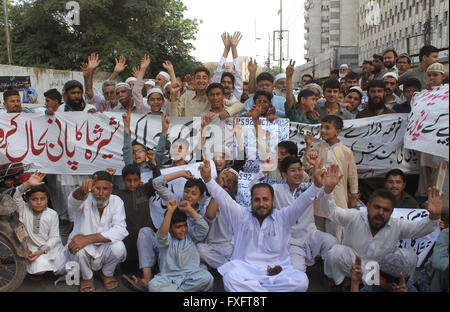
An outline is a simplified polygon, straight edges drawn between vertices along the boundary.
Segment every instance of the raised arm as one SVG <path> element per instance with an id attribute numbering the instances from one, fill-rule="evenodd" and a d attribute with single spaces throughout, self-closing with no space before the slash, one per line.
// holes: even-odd
<path id="1" fill-rule="evenodd" d="M 204 159 L 203 164 L 199 166 L 199 170 L 202 178 L 206 184 L 208 190 L 211 195 L 211 197 L 215 199 L 221 209 L 221 211 L 234 230 L 238 226 L 240 222 L 247 212 L 246 209 L 237 204 L 229 194 L 214 181 L 211 177 L 211 169 L 209 160 Z"/>
<path id="2" fill-rule="evenodd" d="M 252 58 L 250 58 L 250 61 L 248 65 L 249 74 L 249 94 L 254 94 L 256 91 L 256 80 L 257 64 L 255 59 L 254 62 Z"/>
<path id="3" fill-rule="evenodd" d="M 38 186 L 44 184 L 43 180 L 47 174 L 37 171 L 32 174 L 28 180 L 21 185 L 17 187 L 15 192 L 13 196 L 13 199 L 18 207 L 19 210 L 23 210 L 25 206 L 25 202 L 23 201 L 22 194 L 26 192 L 29 189 L 34 186 Z"/>
<path id="4" fill-rule="evenodd" d="M 188 201 L 185 200 L 180 202 L 179 206 L 179 210 L 185 213 L 187 217 L 191 217 L 194 222 L 193 228 L 188 229 L 190 235 L 195 242 L 199 242 L 203 241 L 206 237 L 209 231 L 209 227 L 207 223 L 204 219 L 191 205 Z"/>
<path id="5" fill-rule="evenodd" d="M 133 159 L 131 141 L 130 121 L 131 117 L 131 113 L 128 109 L 122 116 L 124 125 L 124 136 L 122 152 L 123 154 L 123 160 L 125 165 L 128 165 L 133 163 Z"/>
<path id="6" fill-rule="evenodd" d="M 85 84 L 86 92 L 87 96 L 91 99 L 94 97 L 93 84 L 93 75 L 95 70 L 101 62 L 99 59 L 99 54 L 95 53 L 91 53 L 89 57 L 88 58 L 88 62 L 86 71 L 87 71 L 85 78 Z"/>
<path id="7" fill-rule="evenodd" d="M 132 91 L 133 97 L 137 110 L 140 114 L 146 114 L 149 110 L 144 106 L 143 102 L 142 89 L 144 87 L 144 83 L 143 78 L 144 80 L 145 73 L 150 65 L 151 60 L 149 55 L 145 54 L 143 58 L 141 59 L 140 66 L 138 66 L 138 71 L 136 77 L 137 80 L 134 86 Z"/>
<path id="8" fill-rule="evenodd" d="M 212 80 L 213 83 L 220 83 L 223 72 L 223 67 L 228 57 L 231 48 L 231 44 L 230 39 L 231 39 L 230 35 L 226 32 L 224 33 L 223 33 L 221 37 L 224 44 L 224 50 L 222 58 L 221 58 L 214 74 Z"/>
<path id="9" fill-rule="evenodd" d="M 286 69 L 286 80 L 287 84 L 286 87 L 286 105 L 289 109 L 290 110 L 295 109 L 294 104 L 295 104 L 293 92 L 293 76 L 296 62 L 292 60 L 291 59 L 288 66 Z"/>
<path id="10" fill-rule="evenodd" d="M 170 77 L 170 80 L 172 88 L 179 90 L 175 72 L 173 65 L 171 61 L 165 61 L 162 65 L 164 68 L 168 73 Z"/>
<path id="11" fill-rule="evenodd" d="M 116 64 L 113 72 L 108 79 L 108 80 L 113 81 L 117 78 L 119 74 L 123 72 L 126 68 L 127 67 L 126 62 L 126 58 L 123 56 L 119 56 L 119 59 L 115 58 L 115 62 Z"/>
<path id="12" fill-rule="evenodd" d="M 167 212 L 166 212 L 162 223 L 158 230 L 158 242 L 166 246 L 168 245 L 170 241 L 168 235 L 170 229 L 170 225 L 172 217 L 174 212 L 178 206 L 178 204 L 176 200 L 172 199 L 167 202 Z"/>

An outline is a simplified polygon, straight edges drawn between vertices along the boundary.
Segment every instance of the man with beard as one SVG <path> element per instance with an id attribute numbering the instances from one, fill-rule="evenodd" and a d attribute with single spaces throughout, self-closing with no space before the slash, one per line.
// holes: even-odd
<path id="1" fill-rule="evenodd" d="M 91 292 L 95 291 L 93 271 L 101 270 L 100 275 L 106 289 L 112 289 L 118 287 L 118 282 L 114 276 L 114 272 L 117 265 L 126 259 L 126 251 L 123 239 L 129 235 L 126 226 L 126 216 L 123 202 L 117 195 L 111 195 L 112 189 L 112 176 L 103 170 L 94 174 L 92 179 L 83 181 L 83 185 L 69 195 L 69 208 L 74 216 L 74 228 L 68 239 L 66 247 L 66 254 L 70 260 L 79 262 L 82 280 L 80 286 L 80 292 Z"/>
<path id="2" fill-rule="evenodd" d="M 82 111 L 93 113 L 97 112 L 95 105 L 87 104 L 83 98 L 83 85 L 79 81 L 75 80 L 70 81 L 66 82 L 63 88 L 63 96 L 65 101 L 65 105 L 60 105 L 57 112 Z"/>
<path id="3" fill-rule="evenodd" d="M 132 89 L 128 83 L 124 83 L 122 82 L 116 84 L 115 87 L 116 99 L 117 97 L 119 104 L 111 111 L 119 112 L 128 111 L 135 112 L 137 109 L 134 103 L 132 91 Z"/>
<path id="4" fill-rule="evenodd" d="M 3 95 L 4 103 L 2 104 L 6 107 L 7 113 L 18 113 L 22 112 L 22 102 L 20 96 L 19 91 L 15 90 L 16 89 L 12 89 L 4 92 Z"/>
<path id="5" fill-rule="evenodd" d="M 274 210 L 273 207 L 275 203 L 274 190 L 269 184 L 260 183 L 253 186 L 251 190 L 251 209 L 241 206 L 234 201 L 230 195 L 211 178 L 211 169 L 209 161 L 205 160 L 199 168 L 201 175 L 207 186 L 209 193 L 217 202 L 225 219 L 232 229 L 234 242 L 234 248 L 231 260 L 218 268 L 219 273 L 223 276 L 225 291 L 230 292 L 263 292 L 274 291 L 287 292 L 292 291 L 303 292 L 307 290 L 308 284 L 308 279 L 305 273 L 293 268 L 289 254 L 290 229 L 299 218 L 320 194 L 324 176 L 324 171 L 320 169 L 314 171 L 314 184 L 298 197 L 291 206 L 281 210 Z M 317 160 L 315 168 L 322 168 L 323 160 Z"/>
<path id="6" fill-rule="evenodd" d="M 275 76 L 274 84 L 275 86 L 274 92 L 274 95 L 281 96 L 285 98 L 287 98 L 286 97 L 287 77 L 285 73 L 282 73 Z"/>
<path id="7" fill-rule="evenodd" d="M 339 80 L 338 78 L 339 82 L 340 82 L 342 78 L 346 77 L 349 72 L 349 68 L 347 64 L 342 64 L 339 69 Z"/>
<path id="8" fill-rule="evenodd" d="M 396 72 L 387 72 L 383 78 L 384 83 L 385 81 L 386 90 L 385 103 L 386 107 L 391 108 L 393 108 L 394 105 L 402 103 L 402 99 L 395 93 L 398 87 L 398 78 L 397 74 L 394 73 Z"/>
<path id="9" fill-rule="evenodd" d="M 385 106 L 386 86 L 384 80 L 374 80 L 369 82 L 368 87 L 367 93 L 368 99 L 368 107 L 357 114 L 356 119 L 364 118 L 373 117 L 385 114 L 393 114 L 397 112 Z"/>
<path id="10" fill-rule="evenodd" d="M 367 86 L 369 81 L 369 79 L 372 74 L 372 61 L 368 60 L 366 60 L 363 62 L 362 69 L 363 74 L 360 80 L 360 86 L 363 91 L 367 90 Z"/>
<path id="11" fill-rule="evenodd" d="M 224 86 L 225 90 L 225 98 L 234 102 L 237 102 L 241 100 L 241 96 L 243 93 L 243 85 L 241 68 L 237 51 L 237 47 L 242 37 L 241 32 L 236 32 L 232 37 L 227 33 L 222 34 L 222 39 L 225 47 L 223 55 L 214 74 L 212 81 L 214 83 L 220 83 Z M 232 73 L 222 71 L 229 54 L 230 49 L 232 50 L 234 71 L 234 76 Z"/>
<path id="12" fill-rule="evenodd" d="M 429 213 L 429 217 L 414 221 L 398 218 L 391 218 L 395 201 L 394 195 L 385 189 L 380 189 L 372 193 L 367 205 L 367 212 L 343 208 L 336 206 L 333 194 L 334 187 L 338 184 L 342 176 L 339 175 L 339 168 L 332 168 L 327 173 L 323 181 L 325 193 L 321 201 L 321 208 L 324 214 L 330 219 L 344 227 L 343 243 L 333 246 L 326 256 L 324 266 L 324 274 L 333 279 L 336 285 L 340 285 L 346 277 L 350 277 L 350 271 L 357 255 L 361 258 L 362 269 L 368 261 L 380 261 L 385 255 L 398 252 L 407 257 L 417 259 L 416 252 L 406 249 L 398 249 L 397 244 L 400 239 L 412 239 L 422 237 L 433 232 L 439 224 L 443 203 L 443 196 L 437 188 L 428 188 L 428 200 L 425 205 Z"/>
<path id="13" fill-rule="evenodd" d="M 201 262 L 205 263 L 210 267 L 216 269 L 230 260 L 233 250 L 233 246 L 231 242 L 232 238 L 232 230 L 216 200 L 212 198 L 207 207 L 205 214 L 205 219 L 208 223 L 210 229 L 204 243 L 197 243 L 197 248 L 200 255 Z M 216 180 L 219 186 L 223 188 L 234 200 L 236 196 L 238 187 L 238 173 L 234 170 L 229 168 L 222 171 L 218 176 Z"/>
<path id="14" fill-rule="evenodd" d="M 373 57 L 373 64 L 372 62 L 373 67 L 373 71 L 372 75 L 369 78 L 369 82 L 373 80 L 382 80 L 384 75 L 387 71 L 384 64 L 384 60 L 383 56 L 378 54 L 374 54 Z"/>
<path id="15" fill-rule="evenodd" d="M 398 55 L 396 51 L 393 49 L 388 49 L 383 52 L 383 59 L 384 65 L 387 71 L 388 72 L 392 72 L 398 75 L 398 70 L 396 66 L 396 63 Z"/>

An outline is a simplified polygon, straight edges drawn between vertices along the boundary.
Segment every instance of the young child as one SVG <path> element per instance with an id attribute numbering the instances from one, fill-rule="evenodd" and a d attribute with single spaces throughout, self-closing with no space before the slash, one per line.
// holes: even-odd
<path id="1" fill-rule="evenodd" d="M 275 109 L 272 104 L 272 100 L 273 96 L 272 94 L 266 91 L 256 91 L 254 97 L 254 104 L 251 110 L 247 113 L 241 117 L 250 117 L 254 118 L 256 116 L 263 118 L 267 118 L 271 122 L 280 117 L 275 114 Z"/>
<path id="2" fill-rule="evenodd" d="M 323 118 L 321 124 L 321 135 L 322 141 L 313 148 L 313 152 L 317 153 L 321 158 L 325 160 L 325 167 L 329 167 L 332 164 L 338 164 L 340 169 L 340 174 L 344 176 L 334 190 L 334 197 L 336 202 L 339 207 L 353 207 L 356 205 L 358 190 L 358 175 L 353 153 L 351 149 L 340 143 L 338 136 L 341 132 L 343 128 L 343 120 L 339 117 L 334 115 L 330 115 Z M 320 230 L 324 230 L 333 235 L 341 242 L 342 228 L 326 219 L 320 208 L 320 198 L 314 202 L 314 210 L 316 218 L 316 224 Z M 309 133 L 305 139 L 307 146 L 305 154 L 309 154 L 313 139 L 313 135 Z M 352 203 L 347 203 L 348 193 L 348 183 L 350 187 Z M 307 163 L 307 158 L 305 157 L 304 163 Z M 325 230 L 323 226 L 325 224 Z"/>
<path id="3" fill-rule="evenodd" d="M 48 271 L 56 273 L 64 263 L 63 251 L 63 247 L 60 236 L 58 214 L 54 210 L 47 207 L 48 199 L 48 191 L 43 181 L 46 175 L 45 173 L 36 172 L 31 175 L 28 181 L 17 187 L 13 198 L 18 207 L 19 219 L 24 225 L 29 238 L 26 240 L 28 249 L 32 252 L 27 256 L 27 273 L 34 275 L 40 275 Z"/>
<path id="4" fill-rule="evenodd" d="M 153 180 L 153 186 L 157 193 L 162 198 L 161 207 L 166 202 L 171 199 L 184 200 L 188 201 L 195 210 L 203 216 L 209 201 L 205 199 L 206 186 L 201 179 L 195 179 L 190 171 L 179 171 L 173 173 L 161 176 Z M 183 191 L 183 195 L 173 193 L 167 186 L 167 182 L 183 177 L 187 179 Z M 162 207 L 159 209 L 154 208 L 152 214 L 152 218 L 155 225 L 158 229 L 161 224 L 164 217 L 165 209 Z M 188 223 L 191 223 L 190 218 Z"/>
<path id="5" fill-rule="evenodd" d="M 431 65 L 428 68 L 426 73 L 428 78 L 427 83 L 427 84 L 430 88 L 437 87 L 443 85 L 446 75 L 445 70 L 443 65 L 439 63 L 435 63 Z"/>
<path id="6" fill-rule="evenodd" d="M 209 229 L 208 225 L 201 215 L 200 216 L 187 200 L 183 201 L 179 204 L 174 200 L 167 201 L 167 210 L 162 224 L 157 233 L 157 245 L 160 252 L 158 261 L 161 272 L 158 274 L 149 282 L 148 287 L 150 292 L 173 292 L 177 291 L 190 292 L 196 292 L 209 291 L 213 285 L 213 277 L 208 271 L 200 268 L 200 257 L 196 247 L 195 243 L 202 241 L 206 236 Z M 187 223 L 187 216 L 191 217 L 194 221 L 194 225 L 190 228 Z"/>
<path id="7" fill-rule="evenodd" d="M 155 152 L 152 150 L 148 150 L 146 146 L 136 141 L 131 142 L 131 136 L 130 125 L 131 113 L 127 111 L 123 116 L 124 127 L 124 131 L 123 154 L 123 158 L 125 165 L 136 164 L 139 168 L 141 173 L 154 172 L 154 168 L 156 165 Z M 146 161 L 148 157 L 149 161 Z"/>

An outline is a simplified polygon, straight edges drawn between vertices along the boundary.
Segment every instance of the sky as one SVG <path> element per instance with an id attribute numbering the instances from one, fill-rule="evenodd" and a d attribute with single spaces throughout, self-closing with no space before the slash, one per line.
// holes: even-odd
<path id="1" fill-rule="evenodd" d="M 268 52 L 268 33 L 272 39 L 274 30 L 280 30 L 280 17 L 278 13 L 281 1 L 274 0 L 182 0 L 188 9 L 185 13 L 185 17 L 201 19 L 203 23 L 198 26 L 197 40 L 191 43 L 197 48 L 191 54 L 202 62 L 218 62 L 223 52 L 223 44 L 221 38 L 221 34 L 226 31 L 232 34 L 236 31 L 240 31 L 244 35 L 238 47 L 239 56 L 255 57 L 259 65 L 264 65 Z M 283 0 L 283 30 L 289 30 L 289 58 L 294 59 L 297 66 L 305 63 L 304 57 L 304 0 Z M 283 62 L 283 67 L 287 67 L 287 62 Z M 254 40 L 260 37 L 264 40 Z M 271 40 L 271 51 L 273 49 Z"/>

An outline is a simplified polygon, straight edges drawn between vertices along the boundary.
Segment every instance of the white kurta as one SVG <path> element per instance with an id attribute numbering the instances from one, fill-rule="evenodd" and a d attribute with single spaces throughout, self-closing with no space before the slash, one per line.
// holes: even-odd
<path id="1" fill-rule="evenodd" d="M 206 184 L 209 192 L 218 203 L 224 216 L 231 226 L 234 237 L 234 248 L 231 261 L 218 268 L 219 272 L 224 276 L 225 291 L 307 291 L 308 281 L 306 274 L 292 268 L 288 249 L 290 236 L 290 229 L 304 212 L 317 198 L 320 189 L 313 185 L 298 198 L 291 206 L 281 210 L 273 210 L 272 214 L 264 219 L 261 226 L 250 210 L 240 206 L 213 179 Z M 267 271 L 268 266 L 274 267 L 278 265 L 282 267 L 282 272 L 274 276 L 268 276 Z"/>
<path id="2" fill-rule="evenodd" d="M 374 236 L 372 235 L 366 212 L 361 212 L 354 209 L 346 209 L 336 206 L 332 193 L 323 195 L 321 202 L 321 209 L 328 219 L 344 227 L 343 241 L 341 245 L 335 245 L 328 253 L 325 260 L 325 273 L 328 277 L 333 278 L 337 285 L 341 283 L 345 276 L 349 276 L 349 272 L 354 259 L 354 255 L 351 250 L 362 257 L 362 269 L 366 260 L 380 261 L 384 255 L 395 252 L 397 248 L 397 242 L 402 239 L 422 237 L 434 231 L 439 224 L 439 220 L 433 220 L 426 218 L 416 222 L 403 219 L 391 218 L 381 230 Z M 342 248 L 342 245 L 351 248 Z"/>
<path id="3" fill-rule="evenodd" d="M 27 262 L 27 272 L 30 274 L 35 274 L 48 271 L 56 272 L 64 260 L 60 257 L 62 253 L 63 247 L 59 232 L 59 225 L 58 214 L 54 210 L 47 207 L 40 215 L 39 230 L 38 234 L 33 232 L 33 221 L 35 217 L 32 208 L 22 200 L 23 188 L 23 184 L 17 188 L 13 198 L 18 207 L 19 219 L 24 225 L 28 235 L 27 246 L 32 253 L 42 250 L 46 252 L 40 256 L 33 262 Z"/>
<path id="4" fill-rule="evenodd" d="M 66 247 L 66 254 L 69 255 L 68 247 L 73 237 L 79 234 L 86 235 L 94 234 L 98 233 L 112 242 L 108 243 L 96 243 L 85 246 L 82 251 L 92 258 L 90 263 L 101 263 L 104 257 L 115 257 L 119 256 L 123 262 L 126 256 L 126 250 L 124 258 L 122 254 L 125 248 L 121 246 L 124 238 L 128 236 L 128 232 L 126 228 L 126 216 L 123 201 L 117 195 L 110 195 L 109 203 L 104 209 L 101 219 L 98 211 L 93 201 L 93 195 L 89 194 L 88 198 L 84 201 L 76 200 L 71 192 L 68 201 L 68 207 L 74 218 L 74 227 L 68 239 Z"/>

